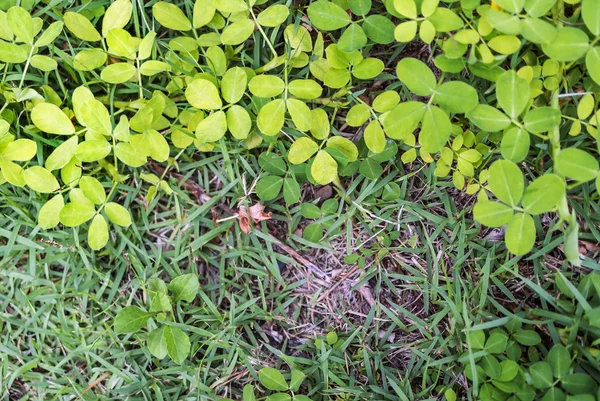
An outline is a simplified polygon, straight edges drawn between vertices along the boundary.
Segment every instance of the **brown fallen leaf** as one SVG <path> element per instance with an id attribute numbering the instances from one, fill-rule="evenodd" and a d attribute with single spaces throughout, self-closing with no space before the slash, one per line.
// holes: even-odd
<path id="1" fill-rule="evenodd" d="M 240 226 L 241 229 L 244 233 L 249 234 L 251 230 L 251 220 L 248 214 L 248 212 L 245 206 L 240 206 L 238 214 L 238 218 Z"/>
<path id="2" fill-rule="evenodd" d="M 265 207 L 259 202 L 249 208 L 250 215 L 254 222 L 255 223 L 266 220 L 270 220 L 272 216 L 272 212 L 265 213 L 264 211 Z"/>

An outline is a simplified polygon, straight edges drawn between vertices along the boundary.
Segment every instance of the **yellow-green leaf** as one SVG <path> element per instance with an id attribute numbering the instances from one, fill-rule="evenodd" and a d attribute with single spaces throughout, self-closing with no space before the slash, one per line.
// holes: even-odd
<path id="1" fill-rule="evenodd" d="M 93 250 L 98 250 L 104 247 L 108 241 L 108 226 L 104 217 L 98 214 L 94 218 L 89 228 L 88 235 L 88 243 Z"/>
<path id="2" fill-rule="evenodd" d="M 42 131 L 48 133 L 60 135 L 69 135 L 75 133 L 75 128 L 67 115 L 59 108 L 55 105 L 50 103 L 38 103 L 31 112 L 31 118 L 36 127 Z"/>

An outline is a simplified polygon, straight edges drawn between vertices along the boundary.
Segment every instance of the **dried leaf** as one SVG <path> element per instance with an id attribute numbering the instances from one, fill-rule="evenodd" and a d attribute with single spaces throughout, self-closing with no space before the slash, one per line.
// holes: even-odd
<path id="1" fill-rule="evenodd" d="M 264 210 L 265 207 L 259 202 L 249 208 L 250 215 L 255 223 L 257 223 L 264 220 L 270 220 L 272 216 L 272 212 L 265 213 Z"/>

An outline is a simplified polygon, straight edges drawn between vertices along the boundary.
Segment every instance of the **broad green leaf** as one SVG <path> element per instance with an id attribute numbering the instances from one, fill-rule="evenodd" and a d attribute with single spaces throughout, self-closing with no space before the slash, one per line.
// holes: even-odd
<path id="1" fill-rule="evenodd" d="M 367 105 L 363 103 L 359 103 L 350 108 L 346 116 L 346 121 L 349 126 L 354 127 L 359 127 L 363 125 L 367 121 L 371 115 L 371 108 Z"/>
<path id="2" fill-rule="evenodd" d="M 358 156 L 358 150 L 356 146 L 353 142 L 348 139 L 341 136 L 333 136 L 328 139 L 327 144 L 327 148 L 336 150 L 342 153 L 349 162 L 352 162 L 356 160 Z"/>
<path id="3" fill-rule="evenodd" d="M 571 364 L 571 358 L 568 350 L 561 344 L 557 344 L 552 347 L 548 353 L 546 359 L 550 365 L 553 374 L 556 379 L 561 379 L 567 376 L 569 372 Z"/>
<path id="4" fill-rule="evenodd" d="M 524 184 L 524 177 L 519 167 L 513 162 L 506 160 L 496 160 L 490 167 L 488 180 L 491 190 L 498 199 L 512 206 L 516 206 L 523 196 Z"/>
<path id="5" fill-rule="evenodd" d="M 283 186 L 283 193 L 284 199 L 287 205 L 291 205 L 299 202 L 301 194 L 301 190 L 300 186 L 296 180 L 296 179 L 289 177 L 284 179 Z"/>
<path id="6" fill-rule="evenodd" d="M 419 35 L 422 41 L 428 44 L 431 44 L 435 38 L 436 33 L 437 33 L 435 28 L 433 24 L 428 20 L 426 20 L 421 23 L 419 30 Z"/>
<path id="7" fill-rule="evenodd" d="M 434 74 L 426 64 L 419 60 L 414 58 L 404 58 L 397 64 L 396 71 L 398 77 L 407 87 L 413 93 L 420 96 L 428 96 L 432 94 L 437 84 Z"/>
<path id="8" fill-rule="evenodd" d="M 417 19 L 417 8 L 416 4 L 414 0 L 394 0 L 393 4 L 396 11 L 403 16 L 410 19 Z"/>
<path id="9" fill-rule="evenodd" d="M 129 211 L 119 204 L 112 202 L 107 202 L 104 208 L 104 211 L 111 222 L 120 226 L 124 227 L 128 227 L 132 223 Z"/>
<path id="10" fill-rule="evenodd" d="M 517 36 L 511 35 L 500 35 L 491 39 L 487 44 L 490 48 L 498 53 L 505 55 L 509 55 L 514 53 L 518 51 L 521 45 L 521 42 Z"/>
<path id="11" fill-rule="evenodd" d="M 88 243 L 91 249 L 96 250 L 102 249 L 108 241 L 108 226 L 105 219 L 102 215 L 96 215 L 92 221 L 89 228 L 88 233 Z"/>
<path id="12" fill-rule="evenodd" d="M 460 81 L 451 81 L 443 83 L 436 91 L 435 102 L 437 103 L 445 110 L 452 113 L 466 113 L 476 107 L 478 103 L 478 95 L 476 90 L 472 86 Z"/>
<path id="13" fill-rule="evenodd" d="M 152 9 L 154 17 L 160 24 L 167 28 L 180 31 L 188 31 L 192 29 L 192 24 L 180 8 L 173 4 L 160 1 L 160 2 L 155 3 Z"/>
<path id="14" fill-rule="evenodd" d="M 493 9 L 489 9 L 485 15 L 485 19 L 493 28 L 502 33 L 508 35 L 519 35 L 521 32 L 521 21 L 519 17 L 515 15 L 508 14 L 508 13 Z M 475 42 L 476 43 L 480 42 L 479 41 Z"/>
<path id="15" fill-rule="evenodd" d="M 560 151 L 555 161 L 555 165 L 557 172 L 565 176 L 574 180 L 584 182 L 592 180 L 600 175 L 600 167 L 597 158 L 591 155 L 587 152 L 576 148 L 567 148 Z"/>
<path id="16" fill-rule="evenodd" d="M 320 30 L 327 31 L 337 30 L 346 26 L 351 22 L 351 18 L 341 7 L 334 3 L 327 0 L 318 0 L 311 3 L 307 11 L 310 20 L 313 25 Z"/>
<path id="17" fill-rule="evenodd" d="M 151 31 L 146 34 L 142 40 L 139 45 L 138 55 L 138 59 L 143 60 L 148 59 L 151 55 L 155 43 L 156 33 L 157 32 Z"/>
<path id="18" fill-rule="evenodd" d="M 221 42 L 226 45 L 238 45 L 242 43 L 248 39 L 252 34 L 254 32 L 255 26 L 253 21 L 249 19 L 243 19 L 243 20 L 235 22 L 225 28 L 221 34 Z"/>
<path id="19" fill-rule="evenodd" d="M 395 26 L 392 21 L 384 16 L 375 14 L 367 17 L 362 24 L 362 28 L 369 39 L 374 42 L 380 44 L 388 44 L 393 42 Z"/>
<path id="20" fill-rule="evenodd" d="M 80 14 L 75 12 L 66 12 L 63 17 L 65 25 L 69 31 L 70 31 L 78 38 L 85 41 L 92 42 L 98 41 L 103 38 L 93 25 L 87 18 Z"/>
<path id="21" fill-rule="evenodd" d="M 526 18 L 521 21 L 521 28 L 522 26 L 521 35 L 526 39 L 537 44 L 545 44 L 552 43 L 558 32 L 556 28 L 551 24 L 543 20 L 534 18 Z"/>
<path id="22" fill-rule="evenodd" d="M 263 368 L 258 372 L 260 383 L 266 388 L 270 390 L 279 391 L 284 391 L 288 390 L 288 385 L 283 376 L 279 371 L 273 368 Z M 320 0 L 318 1 L 324 1 Z"/>
<path id="23" fill-rule="evenodd" d="M 263 11 L 259 13 L 256 20 L 258 24 L 263 26 L 270 27 L 276 27 L 281 25 L 287 18 L 289 14 L 289 9 L 286 5 L 280 4 L 276 4 L 267 8 Z"/>
<path id="24" fill-rule="evenodd" d="M 102 36 L 106 37 L 111 29 L 120 29 L 125 27 L 131 18 L 132 12 L 132 4 L 130 0 L 116 0 L 108 7 L 103 17 L 102 30 Z"/>
<path id="25" fill-rule="evenodd" d="M 216 10 L 213 4 L 213 0 L 196 0 L 194 4 L 193 15 L 193 28 L 197 29 L 210 23 L 214 16 Z"/>
<path id="26" fill-rule="evenodd" d="M 441 150 L 447 142 L 452 131 L 452 124 L 446 112 L 439 108 L 434 106 L 431 106 L 427 108 L 423 117 L 421 131 L 419 135 L 419 143 L 422 145 L 421 150 L 429 154 L 435 153 Z"/>
<path id="27" fill-rule="evenodd" d="M 144 327 L 149 319 L 153 315 L 135 306 L 128 306 L 120 310 L 114 321 L 114 329 L 117 334 L 133 333 L 138 331 Z"/>
<path id="28" fill-rule="evenodd" d="M 307 99 L 307 100 L 319 98 L 322 93 L 322 87 L 315 81 L 311 79 L 296 79 L 298 80 L 291 81 L 288 85 L 288 90 L 292 95 L 301 99 Z"/>
<path id="29" fill-rule="evenodd" d="M 505 10 L 510 12 L 514 14 L 518 14 L 522 11 L 525 4 L 525 0 L 495 0 L 496 4 L 498 5 Z"/>
<path id="30" fill-rule="evenodd" d="M 522 330 L 513 334 L 513 338 L 518 342 L 523 345 L 528 346 L 535 346 L 541 342 L 541 337 L 535 331 L 531 330 Z"/>
<path id="31" fill-rule="evenodd" d="M 522 205 L 526 212 L 535 215 L 552 211 L 557 205 L 565 190 L 565 185 L 563 180 L 557 174 L 545 174 L 532 182 L 526 189 L 523 195 L 522 201 Z"/>
<path id="32" fill-rule="evenodd" d="M 326 111 L 320 108 L 311 110 L 312 118 L 312 123 L 310 131 L 313 137 L 317 139 L 324 139 L 328 137 L 330 133 L 330 126 L 329 117 Z"/>
<path id="33" fill-rule="evenodd" d="M 595 394 L 598 389 L 598 384 L 593 378 L 588 375 L 584 373 L 571 373 L 564 378 L 561 382 L 562 385 L 565 390 L 575 395 L 591 394 Z"/>
<path id="34" fill-rule="evenodd" d="M 296 128 L 297 129 L 304 132 L 308 132 L 311 128 L 312 124 L 312 115 L 310 110 L 308 106 L 303 101 L 296 99 L 288 99 L 286 102 L 288 113 L 289 113 Z"/>
<path id="35" fill-rule="evenodd" d="M 371 10 L 372 2 L 371 0 L 349 0 L 348 3 L 349 7 L 353 14 L 357 15 L 358 16 L 366 16 L 369 12 Z"/>
<path id="36" fill-rule="evenodd" d="M 139 70 L 142 76 L 152 76 L 165 71 L 170 71 L 171 67 L 168 63 L 152 60 L 148 60 L 141 64 Z"/>
<path id="37" fill-rule="evenodd" d="M 234 105 L 229 108 L 226 113 L 226 117 L 227 127 L 233 136 L 237 139 L 241 140 L 247 138 L 250 132 L 252 126 L 252 122 L 249 113 L 242 107 L 238 105 Z"/>
<path id="38" fill-rule="evenodd" d="M 385 113 L 382 118 L 384 130 L 387 136 L 393 139 L 404 140 L 411 134 L 414 132 L 421 120 L 427 108 L 426 105 L 420 102 L 412 101 L 401 103 L 389 112 Z"/>
<path id="39" fill-rule="evenodd" d="M 85 49 L 76 54 L 73 60 L 73 64 L 74 68 L 80 71 L 90 71 L 100 67 L 105 64 L 108 57 L 104 51 L 100 49 L 91 49 L 89 50 Z"/>
<path id="40" fill-rule="evenodd" d="M 190 352 L 191 346 L 188 336 L 180 329 L 166 325 L 164 328 L 163 336 L 165 340 L 168 354 L 174 362 L 180 365 L 185 361 Z"/>
<path id="41" fill-rule="evenodd" d="M 107 141 L 103 139 L 97 139 L 89 140 L 79 143 L 76 148 L 76 155 L 77 159 L 83 162 L 92 162 L 104 159 L 110 153 L 112 148 L 111 144 Z"/>
<path id="42" fill-rule="evenodd" d="M 164 330 L 166 326 L 162 326 L 154 330 L 149 333 L 147 343 L 148 349 L 151 353 L 151 354 L 160 359 L 166 358 L 167 354 L 167 346 L 166 341 L 164 337 Z"/>
<path id="43" fill-rule="evenodd" d="M 196 129 L 196 136 L 199 141 L 203 143 L 209 143 L 217 141 L 224 136 L 227 130 L 227 120 L 225 112 L 221 111 L 216 111 L 200 122 Z"/>
<path id="44" fill-rule="evenodd" d="M 337 162 L 333 158 L 328 152 L 324 150 L 320 150 L 317 154 L 311 167 L 311 174 L 315 180 L 318 184 L 325 185 L 331 182 L 337 178 Z"/>
<path id="45" fill-rule="evenodd" d="M 514 119 L 518 117 L 525 109 L 529 101 L 530 94 L 529 89 L 529 84 L 526 79 L 519 77 L 514 70 L 509 70 L 502 74 L 496 83 L 496 93 L 498 102 L 500 106 L 508 116 Z"/>
<path id="46" fill-rule="evenodd" d="M 106 82 L 114 84 L 117 84 L 125 82 L 131 79 L 135 75 L 136 71 L 136 67 L 132 64 L 120 62 L 120 63 L 111 64 L 104 68 L 101 73 L 101 79 Z"/>
<path id="47" fill-rule="evenodd" d="M 547 132 L 560 125 L 562 116 L 560 110 L 550 107 L 538 107 L 540 108 L 531 109 L 525 116 L 523 120 L 525 128 L 530 132 L 535 134 L 539 134 Z"/>
<path id="48" fill-rule="evenodd" d="M 8 25 L 12 32 L 20 41 L 30 45 L 33 45 L 34 31 L 33 21 L 28 11 L 19 6 L 13 6 L 6 12 L 6 18 Z"/>
<path id="49" fill-rule="evenodd" d="M 539 389 L 547 388 L 552 386 L 553 382 L 552 371 L 550 366 L 547 362 L 543 361 L 534 364 L 529 368 L 529 372 L 533 386 Z"/>
<path id="50" fill-rule="evenodd" d="M 68 227 L 75 227 L 80 225 L 91 219 L 94 216 L 95 212 L 93 205 L 86 203 L 79 203 L 69 202 L 62 208 L 59 214 L 60 222 L 64 225 Z"/>
<path id="51" fill-rule="evenodd" d="M 550 387 L 545 393 L 542 399 L 540 400 L 547 401 L 566 401 L 567 397 L 563 391 L 558 387 Z"/>
<path id="52" fill-rule="evenodd" d="M 503 135 L 501 143 L 501 153 L 504 158 L 515 163 L 520 162 L 525 159 L 529 151 L 530 145 L 530 135 L 526 130 L 516 127 L 512 127 Z"/>
<path id="53" fill-rule="evenodd" d="M 582 0 L 581 13 L 583 20 L 585 24 L 592 34 L 596 36 L 600 36 L 600 2 L 593 0 Z"/>
<path id="54" fill-rule="evenodd" d="M 79 186 L 82 191 L 87 198 L 94 203 L 98 205 L 104 203 L 106 199 L 106 195 L 105 190 L 103 186 L 100 181 L 93 177 L 89 176 L 82 176 L 79 182 Z"/>
<path id="55" fill-rule="evenodd" d="M 493 107 L 484 104 L 480 104 L 465 115 L 477 126 L 484 131 L 495 132 L 503 130 L 511 124 L 510 118 L 500 111 Z"/>
<path id="56" fill-rule="evenodd" d="M 136 51 L 131 34 L 123 29 L 113 29 L 108 32 L 106 39 L 107 44 L 109 45 L 109 50 L 110 52 L 122 57 L 133 58 Z"/>
<path id="57" fill-rule="evenodd" d="M 262 133 L 266 135 L 278 135 L 284 123 L 285 113 L 285 102 L 281 99 L 275 99 L 262 107 L 259 112 L 257 118 L 257 126 Z"/>
<path id="58" fill-rule="evenodd" d="M 213 0 L 213 3 L 217 9 L 222 13 L 227 13 L 246 12 L 248 9 L 248 4 L 243 0 L 229 0 L 217 1 Z"/>
<path id="59" fill-rule="evenodd" d="M 600 85 L 600 47 L 594 47 L 588 51 L 586 57 L 586 63 L 587 71 L 590 76 L 595 82 L 596 84 Z"/>
<path id="60" fill-rule="evenodd" d="M 148 292 L 150 299 L 150 311 L 155 312 L 168 311 L 172 309 L 171 299 L 168 295 L 168 290 L 167 286 L 164 281 L 159 278 L 152 278 L 149 282 L 149 287 Z"/>
<path id="61" fill-rule="evenodd" d="M 45 29 L 35 42 L 34 45 L 36 47 L 41 47 L 46 46 L 52 43 L 58 36 L 62 31 L 64 24 L 60 21 L 54 21 L 49 27 Z"/>
<path id="62" fill-rule="evenodd" d="M 363 136 L 366 144 L 369 149 L 373 152 L 378 153 L 382 152 L 385 148 L 386 140 L 385 135 L 381 126 L 378 121 L 373 120 L 369 124 L 365 130 Z"/>
<path id="63" fill-rule="evenodd" d="M 517 375 L 520 371 L 519 366 L 517 363 L 510 359 L 506 359 L 501 362 L 501 366 L 502 372 L 498 380 L 505 382 L 512 381 Z"/>
<path id="64" fill-rule="evenodd" d="M 33 190 L 39 193 L 50 193 L 54 192 L 60 188 L 59 183 L 51 172 L 40 166 L 34 166 L 29 168 L 23 172 L 25 183 Z"/>
<path id="65" fill-rule="evenodd" d="M 487 352 L 494 354 L 501 354 L 505 351 L 508 339 L 508 337 L 505 333 L 501 332 L 492 332 L 486 342 L 484 347 Z"/>
<path id="66" fill-rule="evenodd" d="M 568 27 L 563 27 L 558 29 L 556 36 L 552 42 L 541 46 L 545 54 L 556 61 L 563 62 L 575 61 L 584 56 L 588 50 L 589 44 L 589 39 L 586 33 L 578 28 Z"/>
<path id="67" fill-rule="evenodd" d="M 221 94 L 224 100 L 230 104 L 237 103 L 243 96 L 245 92 L 247 84 L 247 75 L 243 68 L 235 67 L 228 70 L 223 76 L 221 83 Z"/>
<path id="68" fill-rule="evenodd" d="M 130 143 L 118 143 L 115 147 L 115 154 L 120 161 L 131 167 L 140 167 L 146 163 L 146 155 L 141 153 L 137 150 Z"/>
<path id="69" fill-rule="evenodd" d="M 256 186 L 256 193 L 259 198 L 264 201 L 270 201 L 276 198 L 280 194 L 283 183 L 283 178 L 276 176 L 266 176 L 259 180 Z"/>
<path id="70" fill-rule="evenodd" d="M 448 32 L 460 29 L 465 25 L 462 19 L 451 10 L 445 7 L 438 7 L 433 14 L 427 17 L 427 21 L 429 21 L 434 27 L 437 32 Z"/>
<path id="71" fill-rule="evenodd" d="M 474 30 L 470 29 L 463 29 L 455 33 L 454 38 L 457 42 L 464 44 L 475 44 L 479 43 L 480 39 L 480 37 L 478 33 Z"/>
<path id="72" fill-rule="evenodd" d="M 268 75 L 257 75 L 251 79 L 248 86 L 250 90 L 255 96 L 268 98 L 277 96 L 281 94 L 285 88 L 285 84 L 283 80 L 277 76 L 273 75 Z"/>
<path id="73" fill-rule="evenodd" d="M 50 103 L 38 103 L 33 109 L 31 113 L 31 118 L 36 127 L 42 131 L 48 133 L 60 135 L 69 135 L 75 133 L 75 129 L 72 123 L 65 113 L 55 105 Z"/>
<path id="74" fill-rule="evenodd" d="M 0 40 L 0 62 L 11 63 L 22 63 L 26 61 L 28 57 L 28 54 L 24 47 L 12 43 L 8 43 Z"/>
<path id="75" fill-rule="evenodd" d="M 474 218 L 482 224 L 493 228 L 500 227 L 508 223 L 511 219 L 513 215 L 513 210 L 509 207 L 501 203 L 489 201 L 480 201 L 475 204 L 473 211 Z"/>
<path id="76" fill-rule="evenodd" d="M 509 251 L 516 255 L 523 255 L 529 252 L 532 248 L 535 242 L 536 231 L 533 219 L 530 215 L 523 213 L 516 213 L 508 223 L 505 235 L 505 239 L 506 245 Z"/>
<path id="77" fill-rule="evenodd" d="M 30 65 L 33 67 L 46 72 L 55 70 L 59 64 L 52 58 L 47 56 L 39 55 L 33 55 L 30 61 Z"/>
<path id="78" fill-rule="evenodd" d="M 180 301 L 192 302 L 196 298 L 199 288 L 200 288 L 198 278 L 195 274 L 186 274 L 177 277 L 170 282 L 168 289 L 173 293 L 175 302 Z"/>
<path id="79" fill-rule="evenodd" d="M 86 102 L 81 109 L 81 118 L 85 126 L 100 134 L 107 136 L 111 136 L 112 132 L 112 125 L 109 113 L 107 109 L 100 101 L 94 99 Z"/>
<path id="80" fill-rule="evenodd" d="M 25 186 L 25 182 L 22 167 L 15 163 L 11 161 L 4 159 L 0 159 L 0 170 L 4 179 L 11 184 L 15 186 L 21 187 Z"/>
<path id="81" fill-rule="evenodd" d="M 61 210 L 64 206 L 64 199 L 61 194 L 57 194 L 43 205 L 38 215 L 38 223 L 42 229 L 49 229 L 53 228 L 58 225 L 59 221 L 59 214 Z"/>
<path id="82" fill-rule="evenodd" d="M 383 71 L 385 67 L 384 63 L 380 59 L 374 58 L 366 58 L 357 65 L 352 68 L 352 75 L 360 79 L 365 80 L 372 79 L 379 75 Z"/>
<path id="83" fill-rule="evenodd" d="M 189 84 L 185 92 L 186 98 L 191 105 L 196 108 L 206 110 L 219 110 L 222 106 L 222 102 L 217 87 L 211 82 L 205 79 L 196 79 Z"/>
<path id="84" fill-rule="evenodd" d="M 305 380 L 306 376 L 303 372 L 296 369 L 292 369 L 291 374 L 290 384 L 289 387 L 291 391 L 296 392 L 298 391 L 303 381 Z M 296 398 L 295 401 L 299 401 Z"/>
<path id="85" fill-rule="evenodd" d="M 32 159 L 35 155 L 37 151 L 37 145 L 34 141 L 27 139 L 17 139 L 17 140 L 10 142 L 5 146 L 0 149 L 0 158 L 11 161 L 28 161 Z"/>
<path id="86" fill-rule="evenodd" d="M 350 52 L 363 48 L 367 43 L 367 37 L 360 25 L 353 23 L 346 29 L 340 37 L 337 43 L 339 49 L 345 52 Z"/>
<path id="87" fill-rule="evenodd" d="M 165 162 L 168 158 L 170 150 L 169 145 L 165 138 L 158 131 L 154 130 L 149 130 L 143 134 L 143 139 L 146 143 L 148 147 L 149 152 L 149 156 L 154 160 L 161 162 Z"/>
<path id="88" fill-rule="evenodd" d="M 525 5 L 525 10 L 527 11 L 528 15 L 534 18 L 538 18 L 546 15 L 555 4 L 557 0 L 526 0 Z"/>

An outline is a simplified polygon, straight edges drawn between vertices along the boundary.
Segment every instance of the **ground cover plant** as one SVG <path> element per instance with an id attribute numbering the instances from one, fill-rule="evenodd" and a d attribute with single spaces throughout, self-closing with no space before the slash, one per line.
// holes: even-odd
<path id="1" fill-rule="evenodd" d="M 593 0 L 348 0 L 280 1 L 262 0 L 130 1 L 0 0 L 0 305 L 0 385 L 3 399 L 258 400 L 415 400 L 600 401 L 600 174 L 598 133 L 600 78 L 600 2 Z"/>

